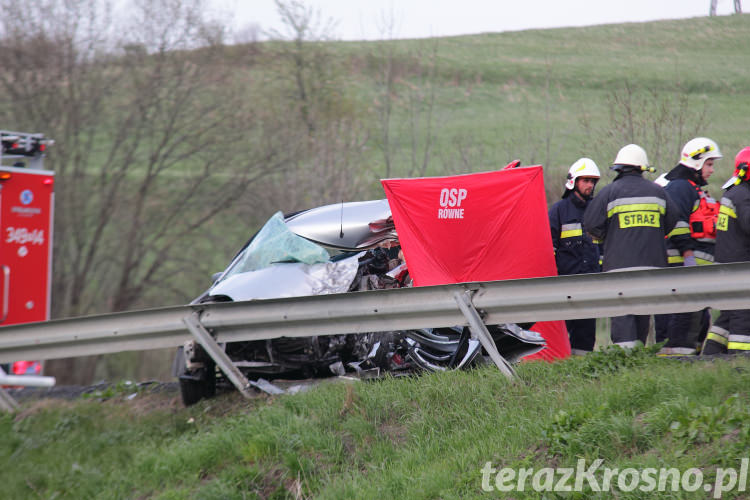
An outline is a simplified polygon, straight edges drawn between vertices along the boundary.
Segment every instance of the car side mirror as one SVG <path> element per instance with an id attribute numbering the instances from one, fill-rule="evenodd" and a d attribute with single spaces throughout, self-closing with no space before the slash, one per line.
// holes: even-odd
<path id="1" fill-rule="evenodd" d="M 216 272 L 218 273 L 214 273 L 211 277 L 211 283 L 213 284 L 222 276 L 223 272 Z"/>

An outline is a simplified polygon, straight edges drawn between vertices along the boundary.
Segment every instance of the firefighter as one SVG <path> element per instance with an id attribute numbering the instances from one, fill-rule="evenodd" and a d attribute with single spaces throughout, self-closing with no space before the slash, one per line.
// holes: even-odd
<path id="1" fill-rule="evenodd" d="M 588 158 L 580 158 L 570 167 L 561 200 L 555 203 L 549 210 L 549 217 L 558 275 L 566 275 L 599 272 L 599 248 L 585 231 L 583 225 L 583 215 L 592 198 L 596 184 L 600 177 L 600 172 L 594 161 Z M 567 320 L 566 324 L 570 341 L 572 355 L 582 355 L 592 351 L 595 343 L 596 319 L 585 319 Z"/>
<path id="2" fill-rule="evenodd" d="M 703 265 L 712 264 L 714 260 L 715 226 L 719 208 L 718 203 L 705 192 L 703 188 L 714 171 L 714 162 L 722 157 L 719 147 L 713 140 L 703 137 L 697 137 L 687 142 L 682 149 L 680 162 L 669 172 L 657 180 L 677 206 L 680 220 L 670 234 L 667 243 L 667 253 L 669 267 Z M 660 351 L 660 355 L 696 355 L 708 327 L 710 315 L 707 308 L 697 312 L 659 315 L 655 317 L 656 342 L 667 340 L 665 347 Z"/>
<path id="3" fill-rule="evenodd" d="M 603 241 L 603 271 L 667 267 L 665 236 L 676 226 L 678 210 L 662 187 L 641 177 L 643 171 L 651 171 L 645 150 L 636 144 L 629 144 L 620 149 L 611 168 L 618 174 L 612 183 L 604 187 L 590 203 L 584 214 L 584 225 L 592 237 Z M 623 347 L 634 347 L 637 341 L 646 342 L 649 326 L 649 315 L 626 315 L 612 318 L 611 323 L 612 342 Z"/>
<path id="4" fill-rule="evenodd" d="M 717 223 L 715 257 L 716 262 L 725 263 L 750 261 L 750 147 L 746 147 L 736 155 L 734 176 L 722 187 L 726 190 L 721 200 Z M 714 354 L 723 352 L 741 353 L 750 351 L 750 308 L 740 310 L 722 310 L 715 323 L 711 327 L 705 340 L 702 354 Z"/>

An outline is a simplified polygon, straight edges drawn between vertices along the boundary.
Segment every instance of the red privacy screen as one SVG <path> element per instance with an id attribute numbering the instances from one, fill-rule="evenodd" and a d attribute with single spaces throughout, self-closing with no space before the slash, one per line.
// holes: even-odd
<path id="1" fill-rule="evenodd" d="M 381 181 L 387 196 L 403 253 L 415 286 L 537 277 L 557 275 L 551 239 L 541 165 L 456 176 L 409 179 L 387 179 Z M 570 348 L 564 321 L 538 322 L 532 329 L 542 334 L 547 341 L 547 348 L 528 358 L 554 359 L 570 356 Z"/>

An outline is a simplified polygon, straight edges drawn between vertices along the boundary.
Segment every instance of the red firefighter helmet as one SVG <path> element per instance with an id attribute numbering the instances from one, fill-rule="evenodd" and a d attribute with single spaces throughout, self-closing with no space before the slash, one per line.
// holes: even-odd
<path id="1" fill-rule="evenodd" d="M 732 178 L 731 178 L 724 184 L 723 188 L 725 189 L 733 185 L 739 184 L 741 182 L 750 180 L 750 147 L 746 147 L 740 150 L 735 158 L 735 170 Z"/>

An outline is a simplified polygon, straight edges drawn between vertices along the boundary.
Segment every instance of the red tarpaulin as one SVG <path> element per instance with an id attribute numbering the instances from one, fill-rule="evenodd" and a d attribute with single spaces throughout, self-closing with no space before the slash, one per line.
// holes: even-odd
<path id="1" fill-rule="evenodd" d="M 499 171 L 444 177 L 382 180 L 406 262 L 415 286 L 536 277 L 557 275 L 551 239 L 541 165 Z M 532 329 L 543 335 L 548 347 L 525 359 L 539 358 L 550 359 L 567 357 L 571 352 L 564 321 L 536 323 Z"/>

